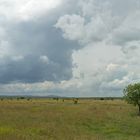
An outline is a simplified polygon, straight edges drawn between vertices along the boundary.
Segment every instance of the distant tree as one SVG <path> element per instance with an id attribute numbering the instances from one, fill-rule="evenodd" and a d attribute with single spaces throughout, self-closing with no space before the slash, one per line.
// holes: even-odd
<path id="1" fill-rule="evenodd" d="M 136 84 L 131 84 L 126 87 L 123 92 L 124 92 L 124 99 L 128 102 L 126 103 L 133 104 L 134 106 L 138 106 L 139 111 L 138 115 L 139 114 L 140 117 L 140 83 L 134 83 Z"/>
<path id="2" fill-rule="evenodd" d="M 20 97 L 20 99 L 25 99 L 25 97 Z"/>
<path id="3" fill-rule="evenodd" d="M 104 100 L 104 98 L 100 98 L 100 100 Z"/>
<path id="4" fill-rule="evenodd" d="M 27 101 L 30 101 L 32 99 L 28 98 L 27 97 Z"/>
<path id="5" fill-rule="evenodd" d="M 55 97 L 52 99 L 58 101 L 60 99 L 57 97 Z"/>

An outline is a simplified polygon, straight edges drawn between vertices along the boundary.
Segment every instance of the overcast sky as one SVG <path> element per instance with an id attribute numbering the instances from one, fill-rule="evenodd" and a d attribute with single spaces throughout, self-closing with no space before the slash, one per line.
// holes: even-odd
<path id="1" fill-rule="evenodd" d="M 127 84 L 140 81 L 140 0 L 0 0 L 0 94 L 3 95 L 51 95 L 49 94 L 64 96 L 123 96 L 122 90 Z"/>

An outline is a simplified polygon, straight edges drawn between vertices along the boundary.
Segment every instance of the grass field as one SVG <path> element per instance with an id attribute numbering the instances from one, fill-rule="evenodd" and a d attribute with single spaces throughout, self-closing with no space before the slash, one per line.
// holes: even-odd
<path id="1" fill-rule="evenodd" d="M 79 104 L 73 104 L 73 100 L 68 100 L 64 102 L 61 100 L 57 101 L 49 99 L 33 99 L 29 101 L 25 100 L 15 100 L 17 99 L 10 100 L 6 99 L 0 102 L 0 140 L 140 140 L 140 117 L 137 116 L 137 108 L 127 104 L 123 101 L 119 100 L 110 101 L 104 100 L 103 101 L 97 100 L 79 100 Z"/>

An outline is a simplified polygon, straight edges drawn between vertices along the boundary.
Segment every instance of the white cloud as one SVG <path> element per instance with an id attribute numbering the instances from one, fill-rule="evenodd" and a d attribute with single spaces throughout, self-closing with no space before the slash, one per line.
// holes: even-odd
<path id="1" fill-rule="evenodd" d="M 30 19 L 39 17 L 42 14 L 47 14 L 48 11 L 54 8 L 55 8 L 61 4 L 62 0 L 38 0 L 40 1 L 34 0 L 19 0 L 21 1 L 17 0 L 2 0 L 0 3 L 0 15 L 3 16 L 9 20 L 13 19 L 16 20 L 30 20 Z"/>
<path id="2" fill-rule="evenodd" d="M 40 60 L 45 63 L 48 64 L 49 62 L 49 58 L 46 56 L 40 56 Z"/>
<path id="3" fill-rule="evenodd" d="M 89 22 L 87 24 L 85 18 L 79 15 L 66 15 L 60 18 L 55 26 L 57 28 L 61 28 L 64 34 L 63 33 L 64 38 L 72 40 L 76 40 L 77 41 L 81 44 L 85 44 L 90 43 L 93 41 L 102 41 L 107 35 L 107 34 L 109 31 L 103 20 L 100 16 L 91 18 Z"/>
<path id="4" fill-rule="evenodd" d="M 64 38 L 72 40 L 78 40 L 80 43 L 85 36 L 84 22 L 85 22 L 83 17 L 82 17 L 78 15 L 66 15 L 62 17 L 61 17 L 55 26 L 57 28 L 61 28 L 64 34 L 63 33 Z"/>
<path id="5" fill-rule="evenodd" d="M 117 64 L 112 64 L 112 63 L 108 65 L 106 69 L 108 71 L 112 71 L 119 67 L 119 65 Z"/>
<path id="6" fill-rule="evenodd" d="M 35 0 L 31 0 L 27 2 L 19 8 L 18 14 L 19 18 L 24 19 L 22 20 L 27 20 L 31 18 L 35 18 L 39 16 L 37 15 L 46 14 L 47 14 L 48 11 L 52 9 L 58 7 L 56 6 L 60 5 L 62 0 L 38 0 L 40 1 Z"/>

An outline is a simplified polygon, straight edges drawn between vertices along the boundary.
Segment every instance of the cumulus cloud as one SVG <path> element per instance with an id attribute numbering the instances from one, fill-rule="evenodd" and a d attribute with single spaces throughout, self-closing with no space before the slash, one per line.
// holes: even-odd
<path id="1" fill-rule="evenodd" d="M 64 38 L 71 40 L 76 40 L 79 44 L 84 46 L 85 48 L 78 51 L 73 55 L 74 62 L 77 67 L 74 69 L 73 73 L 79 75 L 84 75 L 85 83 L 82 79 L 84 90 L 85 88 L 87 93 L 89 89 L 89 95 L 92 91 L 97 92 L 92 94 L 107 95 L 114 95 L 115 93 L 118 95 L 122 95 L 122 90 L 124 86 L 132 82 L 139 81 L 139 75 L 138 71 L 139 67 L 139 57 L 140 53 L 139 48 L 139 12 L 139 8 L 140 4 L 137 0 L 131 1 L 117 1 L 105 0 L 107 1 L 87 0 L 88 1 L 79 0 L 78 5 L 80 8 L 79 13 L 75 15 L 65 15 L 60 18 L 57 23 L 56 27 L 61 29 L 63 34 Z M 80 20 L 80 26 L 76 25 Z"/>
<path id="2" fill-rule="evenodd" d="M 77 40 L 82 41 L 85 36 L 84 23 L 85 21 L 83 20 L 85 19 L 78 15 L 66 15 L 62 17 L 60 17 L 60 18 L 56 25 L 54 26 L 57 28 L 61 28 L 63 31 L 64 32 L 63 37 L 67 39 L 73 40 Z"/>
<path id="3" fill-rule="evenodd" d="M 107 1 L 88 0 L 86 1 L 80 0 L 78 1 L 78 5 L 80 8 L 79 13 L 74 15 L 65 15 L 61 17 L 58 21 L 56 25 L 56 27 L 62 29 L 64 37 L 71 40 L 76 40 L 80 42 L 89 43 L 95 41 L 99 41 L 108 40 L 118 45 L 124 44 L 133 41 L 139 40 L 139 14 L 140 12 L 139 7 L 140 5 L 137 0 L 131 1 L 130 0 L 126 2 L 127 1 L 121 2 L 123 1 L 118 1 L 112 0 L 114 1 L 106 0 Z"/>

